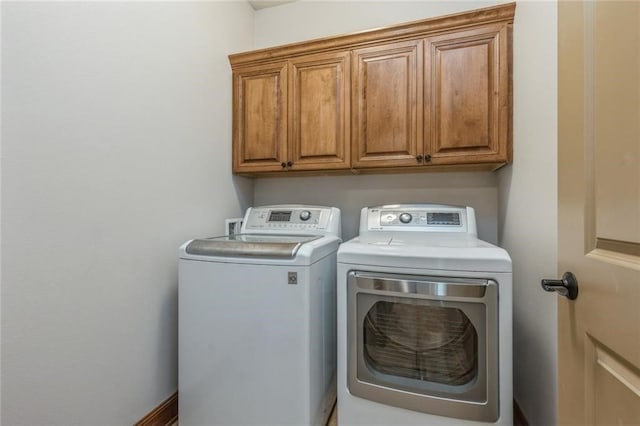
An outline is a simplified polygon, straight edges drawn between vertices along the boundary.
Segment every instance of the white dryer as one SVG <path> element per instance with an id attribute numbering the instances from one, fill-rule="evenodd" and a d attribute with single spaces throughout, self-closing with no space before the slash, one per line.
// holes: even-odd
<path id="1" fill-rule="evenodd" d="M 336 338 L 336 253 L 341 240 L 340 210 L 330 207 L 295 205 L 279 205 L 249 208 L 244 217 L 240 234 L 223 237 L 191 240 L 182 245 L 179 252 L 179 417 L 181 425 L 324 425 L 335 402 Z"/>
<path id="2" fill-rule="evenodd" d="M 361 209 L 360 236 L 341 245 L 338 254 L 338 420 L 339 426 L 358 425 L 471 425 L 489 424 L 512 425 L 512 270 L 510 257 L 504 250 L 478 239 L 474 211 L 471 207 L 432 205 L 388 205 Z"/>

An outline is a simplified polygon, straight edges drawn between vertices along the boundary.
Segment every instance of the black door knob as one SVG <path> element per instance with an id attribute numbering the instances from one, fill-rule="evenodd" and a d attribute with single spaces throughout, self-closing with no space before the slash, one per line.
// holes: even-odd
<path id="1" fill-rule="evenodd" d="M 550 292 L 556 292 L 563 296 L 567 297 L 570 300 L 575 300 L 578 295 L 578 284 L 577 279 L 572 272 L 565 272 L 561 280 L 549 279 L 545 279 L 541 280 L 541 285 L 544 290 Z"/>

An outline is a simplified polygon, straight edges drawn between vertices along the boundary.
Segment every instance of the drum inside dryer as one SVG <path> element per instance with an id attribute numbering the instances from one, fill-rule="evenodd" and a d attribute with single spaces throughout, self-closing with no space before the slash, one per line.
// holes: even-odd
<path id="1" fill-rule="evenodd" d="M 365 361 L 372 370 L 386 374 L 448 385 L 459 386 L 471 382 L 478 374 L 478 334 L 470 320 L 460 309 L 448 307 L 419 305 L 386 301 L 379 301 L 374 304 L 364 318 L 364 353 Z"/>

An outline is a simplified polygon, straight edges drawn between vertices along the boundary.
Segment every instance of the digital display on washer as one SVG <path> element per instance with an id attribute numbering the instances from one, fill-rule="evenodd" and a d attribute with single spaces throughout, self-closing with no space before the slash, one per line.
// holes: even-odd
<path id="1" fill-rule="evenodd" d="M 458 226 L 460 226 L 460 217 L 459 213 L 435 212 L 428 212 L 427 215 L 427 224 L 432 225 Z"/>
<path id="2" fill-rule="evenodd" d="M 271 211 L 268 220 L 270 222 L 286 222 L 290 221 L 291 216 L 292 212 L 290 211 Z"/>

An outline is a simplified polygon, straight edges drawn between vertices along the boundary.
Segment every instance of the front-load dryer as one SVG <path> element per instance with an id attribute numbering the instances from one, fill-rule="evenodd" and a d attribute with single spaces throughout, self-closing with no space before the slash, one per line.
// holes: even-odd
<path id="1" fill-rule="evenodd" d="M 386 205 L 361 209 L 360 236 L 341 245 L 338 254 L 338 422 L 339 426 L 358 425 L 512 425 L 512 276 L 511 261 L 506 251 L 477 238 L 475 215 L 473 208 L 438 205 Z"/>
<path id="2" fill-rule="evenodd" d="M 295 205 L 252 207 L 245 214 L 240 234 L 223 237 L 191 240 L 182 245 L 179 252 L 179 417 L 180 425 L 325 425 L 336 397 L 336 286 L 336 252 L 340 243 L 340 210 L 330 207 Z"/>

